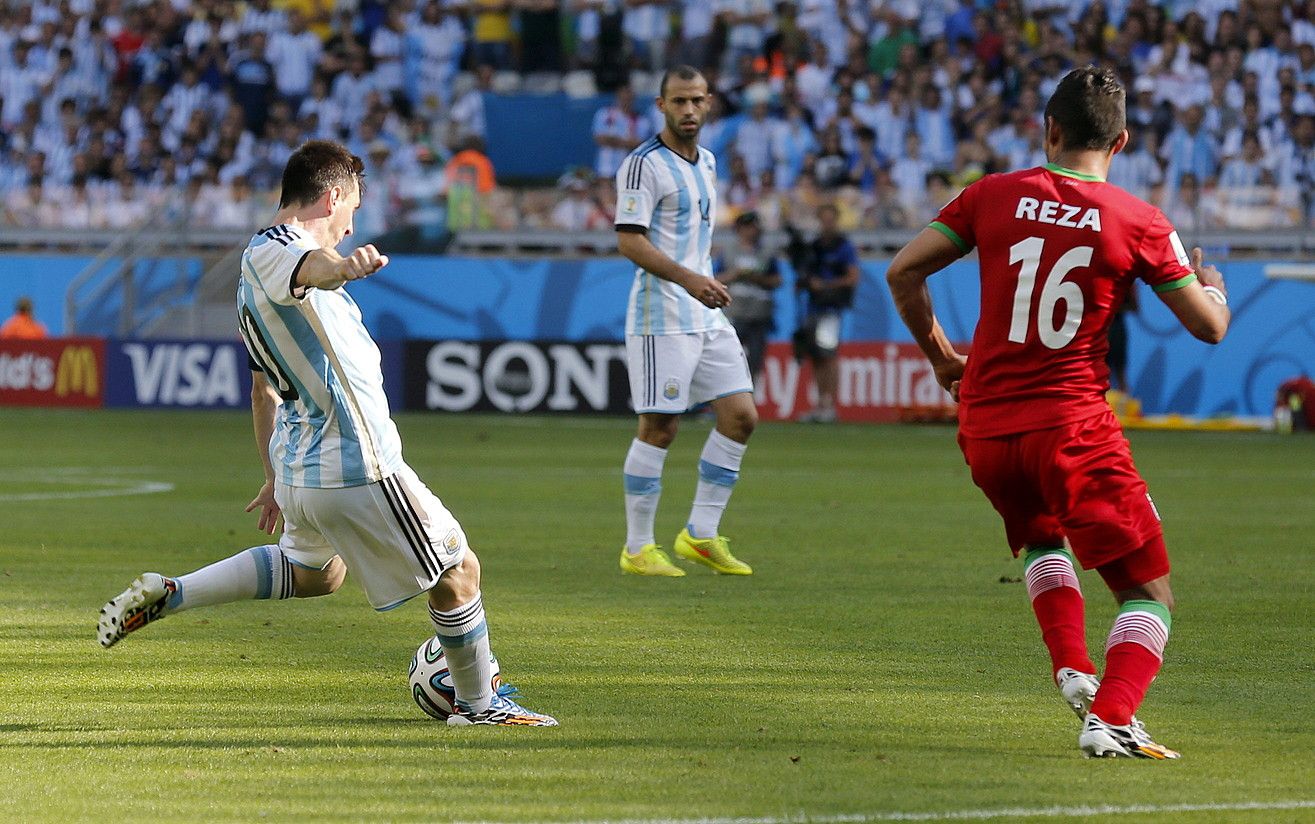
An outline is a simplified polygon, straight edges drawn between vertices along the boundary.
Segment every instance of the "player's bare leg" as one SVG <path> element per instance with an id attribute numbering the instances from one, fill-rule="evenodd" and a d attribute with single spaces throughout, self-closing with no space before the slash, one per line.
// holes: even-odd
<path id="1" fill-rule="evenodd" d="M 315 597 L 330 594 L 340 587 L 346 575 L 346 565 L 336 555 L 320 570 L 309 569 L 293 564 L 276 544 L 252 548 L 188 574 L 172 578 L 153 572 L 144 573 L 136 578 L 128 588 L 103 606 L 98 619 L 97 638 L 103 647 L 109 648 L 128 635 L 155 621 L 174 613 L 198 607 L 251 599 L 281 600 L 293 597 Z"/>
<path id="2" fill-rule="evenodd" d="M 737 481 L 747 442 L 756 427 L 758 417 L 751 393 L 742 392 L 714 400 L 711 405 L 716 416 L 716 426 L 707 439 L 699 462 L 699 480 L 687 527 L 677 537 L 674 548 L 678 556 L 706 566 L 721 574 L 752 575 L 752 567 L 731 555 L 728 539 L 720 534 L 720 521 Z"/>
<path id="3" fill-rule="evenodd" d="M 460 564 L 444 572 L 428 596 L 430 616 L 447 661 L 456 695 L 457 709 L 447 720 L 451 726 L 481 725 L 556 726 L 557 722 L 552 717 L 527 710 L 508 697 L 497 694 L 493 688 L 493 666 L 486 619 L 480 589 L 480 564 L 473 551 L 468 549 Z"/>
<path id="4" fill-rule="evenodd" d="M 620 568 L 624 573 L 658 577 L 682 577 L 686 573 L 675 565 L 655 542 L 654 524 L 661 493 L 661 477 L 668 449 L 678 433 L 679 417 L 671 414 L 641 413 L 638 420 L 638 430 L 625 459 L 624 473 L 627 538 L 620 557 Z"/>

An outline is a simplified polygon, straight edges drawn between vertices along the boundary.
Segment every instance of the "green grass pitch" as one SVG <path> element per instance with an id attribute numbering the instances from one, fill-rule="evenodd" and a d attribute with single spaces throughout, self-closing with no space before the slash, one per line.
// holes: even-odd
<path id="1" fill-rule="evenodd" d="M 616 561 L 623 534 L 620 464 L 632 431 L 631 420 L 420 416 L 399 418 L 408 460 L 462 522 L 482 560 L 494 650 L 528 706 L 558 715 L 560 729 L 450 729 L 422 715 L 406 693 L 406 664 L 430 626 L 420 603 L 376 616 L 352 582 L 333 598 L 236 604 L 172 616 L 104 652 L 93 637 L 97 608 L 143 569 L 178 574 L 263 541 L 243 508 L 260 484 L 248 417 L 241 414 L 1 411 L 0 425 L 0 821 L 450 821 L 882 817 L 1101 805 L 1224 805 L 1315 801 L 1315 562 L 1315 436 L 1134 433 L 1134 451 L 1165 518 L 1179 604 L 1167 664 L 1140 714 L 1159 739 L 1185 753 L 1180 763 L 1086 762 L 1076 749 L 1077 723 L 1047 681 L 1048 663 L 997 518 L 970 481 L 949 428 L 763 426 L 755 437 L 723 529 L 757 574 L 740 580 L 693 569 L 683 580 L 622 577 Z M 668 461 L 658 534 L 668 545 L 686 517 L 707 422 L 687 421 Z M 1315 821 L 1315 808 L 1148 812 L 1167 821 Z M 1092 650 L 1099 653 L 1115 608 L 1096 575 L 1084 572 Z M 172 491 L 123 497 L 84 497 L 143 482 L 173 484 Z"/>

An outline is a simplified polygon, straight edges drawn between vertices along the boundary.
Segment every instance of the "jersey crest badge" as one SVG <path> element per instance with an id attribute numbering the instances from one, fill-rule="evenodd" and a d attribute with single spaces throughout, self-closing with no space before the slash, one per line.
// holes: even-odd
<path id="1" fill-rule="evenodd" d="M 445 552 L 450 555 L 456 552 L 460 546 L 460 539 L 456 529 L 450 529 L 442 541 L 442 546 Z"/>
<path id="2" fill-rule="evenodd" d="M 680 386 L 678 381 L 674 379 L 669 379 L 664 386 L 663 393 L 664 398 L 668 400 L 674 400 L 680 396 Z"/>

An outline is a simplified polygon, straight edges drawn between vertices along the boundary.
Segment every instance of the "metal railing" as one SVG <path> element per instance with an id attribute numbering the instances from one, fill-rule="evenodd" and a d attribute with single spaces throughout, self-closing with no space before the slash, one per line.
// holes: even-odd
<path id="1" fill-rule="evenodd" d="M 187 268 L 199 249 L 192 231 L 193 219 L 177 195 L 163 205 L 145 224 L 127 232 L 112 233 L 100 251 L 73 279 L 66 293 L 64 309 L 64 325 L 68 334 L 109 332 L 127 337 L 135 335 L 171 308 L 187 302 L 199 279 L 191 276 Z M 73 243 L 75 233 L 62 232 L 61 247 Z M 174 266 L 173 275 L 160 278 L 160 266 Z M 147 294 L 140 294 L 143 285 L 159 288 Z M 90 238 L 80 238 L 76 241 L 83 244 L 91 242 Z"/>

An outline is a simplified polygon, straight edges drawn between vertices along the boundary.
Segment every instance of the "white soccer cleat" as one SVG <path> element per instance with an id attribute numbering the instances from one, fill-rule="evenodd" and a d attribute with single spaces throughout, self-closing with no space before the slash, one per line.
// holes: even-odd
<path id="1" fill-rule="evenodd" d="M 459 708 L 446 719 L 449 726 L 486 725 L 507 726 L 558 726 L 557 720 L 553 717 L 528 710 L 506 696 L 495 693 L 490 707 L 478 713 L 467 713 Z"/>
<path id="2" fill-rule="evenodd" d="M 1120 726 L 1106 723 L 1097 716 L 1088 713 L 1079 737 L 1079 747 L 1088 758 L 1104 758 L 1108 757 L 1123 758 L 1132 757 L 1159 760 L 1176 759 L 1182 757 L 1179 753 L 1153 741 L 1139 720 L 1134 719 L 1130 725 Z"/>
<path id="3" fill-rule="evenodd" d="M 1071 668 L 1063 667 L 1055 675 L 1056 683 L 1066 704 L 1071 708 L 1080 720 L 1085 720 L 1089 712 L 1099 686 L 1099 681 L 1095 675 L 1081 672 Z"/>
<path id="4" fill-rule="evenodd" d="M 109 648 L 127 635 L 168 614 L 167 598 L 178 590 L 175 582 L 157 573 L 147 572 L 136 578 L 124 592 L 107 602 L 101 610 L 98 622 L 97 639 L 103 647 Z"/>

